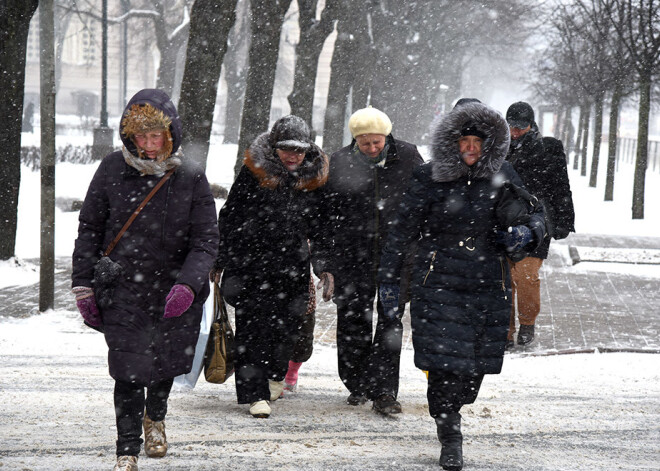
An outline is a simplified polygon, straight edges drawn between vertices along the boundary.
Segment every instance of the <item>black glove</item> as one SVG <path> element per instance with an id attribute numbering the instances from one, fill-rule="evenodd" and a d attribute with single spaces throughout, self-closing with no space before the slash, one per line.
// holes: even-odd
<path id="1" fill-rule="evenodd" d="M 512 252 L 517 251 L 523 248 L 532 241 L 532 232 L 527 226 L 521 225 L 509 227 L 508 231 L 497 231 L 496 241 L 505 246 L 508 252 Z"/>
<path id="2" fill-rule="evenodd" d="M 399 303 L 400 289 L 399 285 L 394 283 L 381 283 L 379 287 L 379 297 L 386 317 L 393 320 L 397 315 L 398 307 Z"/>

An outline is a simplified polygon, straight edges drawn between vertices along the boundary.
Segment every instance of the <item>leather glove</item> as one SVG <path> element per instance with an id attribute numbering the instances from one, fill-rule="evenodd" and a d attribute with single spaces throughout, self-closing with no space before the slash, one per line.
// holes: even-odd
<path id="1" fill-rule="evenodd" d="M 165 310 L 163 318 L 180 317 L 191 305 L 195 296 L 191 288 L 183 284 L 174 284 L 166 298 Z"/>
<path id="2" fill-rule="evenodd" d="M 97 306 L 92 288 L 79 286 L 81 287 L 75 287 L 71 290 L 75 296 L 77 308 L 86 323 L 93 327 L 98 327 L 102 326 L 102 319 Z"/>
<path id="3" fill-rule="evenodd" d="M 334 278 L 332 274 L 327 272 L 323 272 L 320 277 L 320 281 L 317 285 L 317 289 L 323 289 L 322 296 L 323 300 L 327 302 L 327 301 L 331 300 L 332 296 L 334 292 Z"/>
<path id="4" fill-rule="evenodd" d="M 399 284 L 391 283 L 381 283 L 379 287 L 379 297 L 380 301 L 383 306 L 384 314 L 390 319 L 394 319 L 396 316 L 398 311 L 400 292 L 400 288 Z"/>
<path id="5" fill-rule="evenodd" d="M 496 241 L 503 244 L 508 252 L 512 252 L 517 251 L 523 248 L 532 241 L 532 232 L 527 226 L 521 225 L 509 227 L 508 231 L 497 231 Z"/>
<path id="6" fill-rule="evenodd" d="M 214 265 L 209 274 L 209 278 L 211 282 L 219 283 L 220 281 L 223 270 L 223 268 L 219 266 L 214 264 Z"/>
<path id="7" fill-rule="evenodd" d="M 565 228 L 561 227 L 555 227 L 554 230 L 553 239 L 558 240 L 565 239 L 569 235 L 571 231 Z"/>

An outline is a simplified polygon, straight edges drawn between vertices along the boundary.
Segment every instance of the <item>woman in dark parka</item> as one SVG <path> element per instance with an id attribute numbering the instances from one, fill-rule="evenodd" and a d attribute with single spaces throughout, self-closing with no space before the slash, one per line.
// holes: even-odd
<path id="1" fill-rule="evenodd" d="M 190 371 L 199 330 L 203 304 L 209 293 L 208 272 L 216 255 L 218 240 L 215 204 L 204 172 L 196 165 L 183 161 L 178 150 L 181 140 L 181 123 L 175 108 L 165 92 L 147 88 L 137 93 L 128 103 L 119 126 L 124 149 L 107 155 L 101 162 L 90 184 L 79 218 L 79 231 L 74 250 L 72 283 L 78 306 L 87 324 L 102 330 L 109 348 L 108 362 L 111 376 L 115 379 L 115 403 L 118 435 L 117 448 L 118 462 L 115 469 L 136 469 L 144 411 L 145 451 L 148 456 L 161 457 L 168 451 L 164 425 L 168 397 L 174 377 Z M 176 170 L 147 204 L 108 256 L 121 267 L 121 273 L 110 296 L 100 293 L 93 281 L 95 265 L 101 254 L 150 191 L 171 168 Z"/>
<path id="2" fill-rule="evenodd" d="M 312 142 L 309 128 L 301 118 L 290 115 L 279 119 L 270 131 L 257 137 L 246 153 L 243 166 L 219 214 L 220 244 L 211 278 L 218 280 L 222 272 L 222 290 L 225 300 L 235 308 L 236 387 L 238 404 L 250 404 L 250 412 L 254 417 L 265 418 L 271 414 L 270 402 L 280 397 L 293 349 L 297 341 L 309 300 L 310 251 L 315 272 L 325 286 L 324 298 L 329 301 L 331 294 L 332 275 L 325 272 L 327 249 L 321 250 L 321 243 L 327 243 L 320 232 L 319 216 L 323 198 L 321 188 L 328 179 L 328 157 Z"/>
<path id="3" fill-rule="evenodd" d="M 416 366 L 429 372 L 428 395 L 430 415 L 435 418 L 442 447 L 440 462 L 444 469 L 462 469 L 462 436 L 460 432 L 460 407 L 476 399 L 484 374 L 497 374 L 501 370 L 507 334 L 510 305 L 510 280 L 505 254 L 534 249 L 543 238 L 545 229 L 542 210 L 526 218 L 527 209 L 506 190 L 502 183 L 509 181 L 521 186 L 521 180 L 505 160 L 509 142 L 508 128 L 503 116 L 481 103 L 468 103 L 456 108 L 437 124 L 433 135 L 432 160 L 416 169 L 383 253 L 379 275 L 383 291 L 397 284 L 406 245 L 420 238 L 411 281 L 411 314 Z"/>

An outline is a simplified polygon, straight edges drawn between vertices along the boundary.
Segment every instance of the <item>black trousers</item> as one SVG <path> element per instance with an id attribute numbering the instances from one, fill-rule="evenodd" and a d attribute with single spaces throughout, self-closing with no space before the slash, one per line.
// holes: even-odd
<path id="1" fill-rule="evenodd" d="M 336 292 L 334 299 L 337 306 L 337 342 L 339 375 L 349 392 L 355 395 L 363 395 L 372 400 L 385 393 L 397 398 L 399 386 L 399 370 L 403 328 L 401 320 L 406 304 L 400 305 L 396 316 L 389 318 L 385 316 L 382 304 L 377 300 L 377 322 L 375 336 L 373 332 L 373 304 L 378 295 L 377 285 L 371 283 L 357 282 L 355 283 L 343 283 Z"/>
<path id="2" fill-rule="evenodd" d="M 116 445 L 116 456 L 126 455 L 135 456 L 139 455 L 143 441 L 141 437 L 142 433 L 142 424 L 145 407 L 148 417 L 154 421 L 163 421 L 167 412 L 167 402 L 173 383 L 173 378 L 149 385 L 146 389 L 146 401 L 145 397 L 145 387 L 136 385 L 132 383 L 116 380 L 114 391 L 114 400 L 118 438 Z"/>
<path id="3" fill-rule="evenodd" d="M 484 375 L 468 376 L 463 376 L 441 371 L 429 371 L 427 395 L 430 415 L 435 418 L 439 418 L 443 415 L 459 412 L 463 405 L 473 403 L 476 399 L 484 377 Z"/>
<path id="4" fill-rule="evenodd" d="M 303 316 L 302 321 L 298 329 L 298 339 L 294 347 L 290 360 L 296 363 L 303 363 L 309 360 L 313 352 L 315 320 L 315 313 L 313 310 L 311 313 L 307 313 Z"/>
<path id="5" fill-rule="evenodd" d="M 278 289 L 275 279 L 268 292 L 255 290 L 258 295 L 248 292 L 231 300 L 235 308 L 236 331 L 235 336 L 235 376 L 237 399 L 238 404 L 250 404 L 257 401 L 270 399 L 269 380 L 282 381 L 285 377 L 292 354 L 299 337 L 302 320 L 307 305 L 308 291 L 286 294 L 285 288 Z M 307 285 L 303 284 L 305 290 Z"/>

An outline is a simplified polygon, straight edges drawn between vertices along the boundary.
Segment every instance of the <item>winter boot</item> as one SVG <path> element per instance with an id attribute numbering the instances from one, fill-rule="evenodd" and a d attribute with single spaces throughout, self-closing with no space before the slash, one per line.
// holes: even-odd
<path id="1" fill-rule="evenodd" d="M 296 392 L 297 388 L 298 375 L 298 371 L 302 364 L 302 362 L 297 362 L 289 361 L 288 371 L 287 371 L 284 382 L 284 390 L 292 392 Z"/>
<path id="2" fill-rule="evenodd" d="M 269 380 L 270 400 L 274 401 L 278 399 L 283 395 L 284 385 L 284 381 L 277 381 Z"/>
<path id="3" fill-rule="evenodd" d="M 535 336 L 535 325 L 525 325 L 521 324 L 519 327 L 519 330 L 517 339 L 518 345 L 524 346 L 530 344 L 534 340 Z"/>
<path id="4" fill-rule="evenodd" d="M 352 393 L 348 396 L 348 397 L 346 401 L 347 404 L 353 406 L 358 406 L 363 404 L 367 401 L 367 397 L 363 395 Z"/>
<path id="5" fill-rule="evenodd" d="M 374 400 L 372 408 L 377 412 L 383 414 L 397 414 L 402 412 L 401 406 L 399 402 L 391 395 L 387 394 L 381 394 L 378 398 Z"/>
<path id="6" fill-rule="evenodd" d="M 445 470 L 454 471 L 460 471 L 463 467 L 462 444 L 461 421 L 461 413 L 455 412 L 439 418 L 435 419 L 437 426 L 437 434 L 442 446 L 439 462 L 440 466 Z"/>
<path id="7" fill-rule="evenodd" d="M 112 471 L 138 471 L 138 467 L 137 463 L 138 457 L 134 456 L 123 455 L 117 457 L 117 462 L 114 467 Z"/>
<path id="8" fill-rule="evenodd" d="M 145 436 L 144 448 L 147 456 L 153 458 L 158 458 L 163 457 L 167 453 L 168 447 L 165 430 L 165 425 L 164 421 L 152 421 L 146 413 L 143 420 L 143 424 Z"/>
<path id="9" fill-rule="evenodd" d="M 271 409 L 267 400 L 262 400 L 251 403 L 249 411 L 252 416 L 256 418 L 268 418 L 271 412 Z"/>

